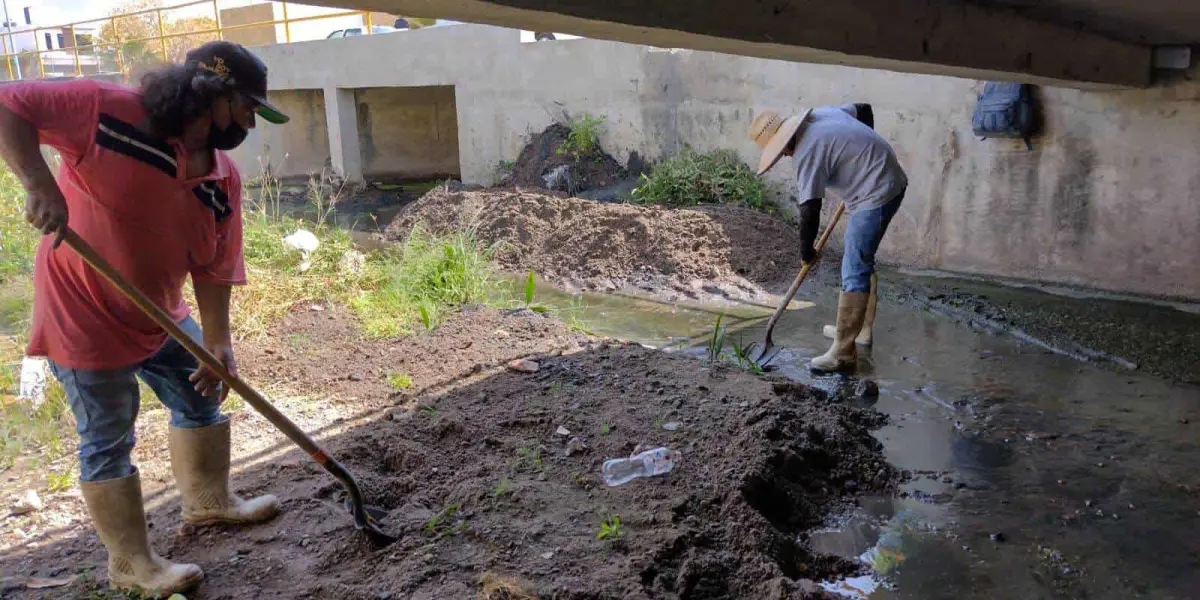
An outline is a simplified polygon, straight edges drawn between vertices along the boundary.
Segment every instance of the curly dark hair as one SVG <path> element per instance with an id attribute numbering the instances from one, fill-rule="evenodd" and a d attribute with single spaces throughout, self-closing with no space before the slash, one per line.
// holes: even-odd
<path id="1" fill-rule="evenodd" d="M 182 136 L 187 125 L 206 114 L 215 100 L 230 93 L 233 88 L 217 74 L 202 70 L 193 61 L 181 64 L 165 65 L 144 75 L 141 83 L 142 105 L 149 118 L 151 128 L 155 135 L 165 138 Z"/>

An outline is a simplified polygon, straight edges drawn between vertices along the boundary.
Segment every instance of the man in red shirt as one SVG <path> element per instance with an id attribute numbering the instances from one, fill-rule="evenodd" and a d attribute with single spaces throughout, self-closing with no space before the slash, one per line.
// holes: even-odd
<path id="1" fill-rule="evenodd" d="M 204 577 L 198 565 L 172 563 L 158 556 L 149 545 L 137 468 L 130 461 L 139 402 L 137 378 L 141 378 L 170 410 L 169 451 L 187 523 L 254 523 L 275 517 L 280 507 L 273 495 L 244 500 L 229 490 L 230 423 L 219 409 L 226 393 L 219 380 L 74 253 L 57 245 L 67 223 L 131 281 L 232 370 L 236 370 L 229 325 L 230 286 L 245 284 L 242 250 L 241 180 L 236 166 L 223 152 L 242 143 L 257 114 L 276 124 L 288 119 L 266 101 L 267 73 L 265 65 L 240 45 L 215 41 L 189 53 L 184 64 L 166 66 L 146 76 L 139 90 L 83 79 L 61 82 L 19 82 L 0 86 L 0 154 L 27 190 L 26 219 L 47 234 L 38 249 L 34 269 L 35 298 L 28 354 L 48 357 L 53 375 L 63 384 L 77 423 L 82 492 L 99 535 L 109 553 L 109 580 L 115 588 L 138 588 L 164 596 L 193 587 Z M 204 331 L 191 318 L 181 290 L 190 275 Z M 57 178 L 51 175 L 38 143 L 55 147 L 63 160 Z"/>

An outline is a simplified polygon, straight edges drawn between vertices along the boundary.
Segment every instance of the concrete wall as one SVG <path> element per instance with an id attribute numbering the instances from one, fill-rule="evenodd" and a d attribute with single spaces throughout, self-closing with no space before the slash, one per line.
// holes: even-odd
<path id="1" fill-rule="evenodd" d="M 221 25 L 227 28 L 233 26 L 255 23 L 271 23 L 278 18 L 275 14 L 274 3 L 269 2 L 244 6 L 220 9 Z M 283 41 L 281 37 L 277 35 L 277 25 L 270 24 L 259 26 L 234 29 L 224 32 L 224 39 L 250 47 L 270 45 Z"/>
<path id="2" fill-rule="evenodd" d="M 274 175 L 280 177 L 296 177 L 322 171 L 330 161 L 330 147 L 323 92 L 318 89 L 299 89 L 295 90 L 274 90 L 269 92 L 269 100 L 292 119 L 286 126 L 273 126 L 258 118 L 255 127 L 244 143 L 231 154 L 240 167 L 245 180 L 258 176 L 262 167 L 268 165 Z"/>
<path id="3" fill-rule="evenodd" d="M 460 26 L 350 39 L 274 46 L 258 51 L 270 67 L 273 89 L 352 89 L 388 86 L 453 86 L 463 181 L 487 184 L 498 161 L 515 158 L 527 134 L 542 129 L 562 112 L 606 115 L 608 127 L 601 143 L 621 160 L 631 150 L 656 159 L 689 144 L 701 150 L 725 147 L 737 149 L 747 161 L 755 160 L 755 147 L 744 135 L 754 110 L 767 107 L 793 111 L 814 105 L 866 101 L 875 105 L 877 128 L 894 144 L 912 180 L 907 200 L 883 245 L 881 259 L 890 263 L 1085 286 L 1114 291 L 1200 300 L 1200 104 L 1200 82 L 1186 81 L 1138 91 L 1096 92 L 1042 88 L 1047 130 L 1030 153 L 1020 142 L 975 140 L 970 131 L 970 116 L 980 84 L 971 80 L 759 59 L 704 52 L 667 50 L 588 39 L 521 45 L 516 31 L 480 26 Z M 772 173 L 773 180 L 787 186 L 787 162 Z"/>
<path id="4" fill-rule="evenodd" d="M 369 176 L 417 179 L 451 176 L 457 177 L 460 173 L 457 117 L 454 88 L 449 86 L 435 87 L 371 88 L 354 90 L 363 174 Z"/>

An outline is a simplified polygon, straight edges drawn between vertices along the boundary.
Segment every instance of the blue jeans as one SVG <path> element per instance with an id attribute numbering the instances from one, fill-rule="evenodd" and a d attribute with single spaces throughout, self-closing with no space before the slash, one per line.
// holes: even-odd
<path id="1" fill-rule="evenodd" d="M 850 215 L 844 238 L 845 246 L 841 269 L 842 289 L 847 292 L 858 292 L 865 293 L 870 291 L 870 277 L 875 271 L 875 256 L 883 236 L 904 199 L 904 189 L 898 195 L 880 208 L 856 211 Z"/>
<path id="2" fill-rule="evenodd" d="M 170 425 L 177 428 L 196 428 L 218 424 L 227 419 L 220 412 L 219 393 L 206 397 L 197 392 L 188 378 L 198 367 L 198 361 L 173 339 L 169 339 L 156 353 L 141 363 L 114 370 L 84 370 L 64 368 L 50 361 L 51 372 L 63 386 L 76 421 L 76 428 L 80 438 L 78 450 L 82 481 L 99 481 L 127 476 L 133 473 L 130 455 L 135 443 L 135 423 L 139 408 L 139 388 L 137 379 L 141 378 L 171 412 Z M 201 328 L 190 316 L 179 324 L 193 339 L 201 340 Z"/>

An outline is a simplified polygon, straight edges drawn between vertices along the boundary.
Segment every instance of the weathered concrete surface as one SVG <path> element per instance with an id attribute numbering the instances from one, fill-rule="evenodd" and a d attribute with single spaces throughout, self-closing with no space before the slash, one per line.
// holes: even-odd
<path id="1" fill-rule="evenodd" d="M 397 87 L 356 89 L 354 95 L 364 174 L 368 176 L 416 179 L 460 175 L 458 127 L 454 88 L 450 86 L 436 87 Z"/>
<path id="2" fill-rule="evenodd" d="M 1069 27 L 1077 27 L 1084 22 L 1087 28 L 1112 38 L 1142 44 L 1173 44 L 1200 45 L 1200 6 L 1193 2 L 1181 2 L 1177 0 L 1140 0 L 1133 2 L 1126 0 L 968 0 L 976 4 L 999 6 L 1017 10 L 1023 15 Z"/>
<path id="3" fill-rule="evenodd" d="M 333 0 L 335 5 L 351 8 L 381 10 L 423 17 L 437 17 L 539 31 L 558 31 L 587 37 L 672 48 L 685 48 L 810 63 L 825 63 L 919 73 L 991 79 L 1017 79 L 1044 84 L 1146 86 L 1151 76 L 1150 48 L 1101 36 L 1077 27 L 1066 27 L 1025 18 L 1010 10 L 991 8 L 953 0 L 844 0 L 837 2 L 810 0 L 749 3 L 739 0 L 608 0 Z"/>
<path id="4" fill-rule="evenodd" d="M 912 182 L 907 199 L 882 247 L 881 259 L 891 263 L 1096 288 L 1136 294 L 1200 299 L 1200 85 L 1192 79 L 1141 91 L 1095 92 L 1042 88 L 1047 131 L 1029 152 L 1018 142 L 977 140 L 970 132 L 970 117 L 980 83 L 958 79 L 756 59 L 703 52 L 661 50 L 594 39 L 521 44 L 516 31 L 466 25 L 394 34 L 263 48 L 260 53 L 271 69 L 271 85 L 279 90 L 332 86 L 349 89 L 387 86 L 454 86 L 461 170 L 465 182 L 489 184 L 498 161 L 515 159 L 527 133 L 540 130 L 562 113 L 604 115 L 608 125 L 601 143 L 620 160 L 631 150 L 654 159 L 690 145 L 698 149 L 734 148 L 748 161 L 755 160 L 755 147 L 744 135 L 754 110 L 766 107 L 795 111 L 807 106 L 862 101 L 874 103 L 878 129 L 894 144 Z M 786 186 L 790 167 L 786 162 L 772 172 L 773 180 Z M 369 64 L 373 68 L 347 69 L 346 64 Z"/>
<path id="5" fill-rule="evenodd" d="M 243 180 L 258 176 L 265 165 L 270 165 L 271 174 L 280 177 L 303 176 L 313 172 L 320 172 L 330 160 L 330 148 L 324 98 L 319 89 L 280 89 L 269 92 L 270 100 L 292 119 L 286 127 L 274 127 L 260 121 L 241 146 L 230 153 L 243 172 Z"/>

